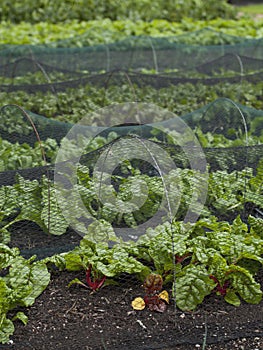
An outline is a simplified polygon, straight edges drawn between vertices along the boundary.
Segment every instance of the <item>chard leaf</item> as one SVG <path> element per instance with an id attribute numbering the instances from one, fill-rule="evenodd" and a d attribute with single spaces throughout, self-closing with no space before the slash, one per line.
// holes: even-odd
<path id="1" fill-rule="evenodd" d="M 251 202 L 255 204 L 261 208 L 262 210 L 263 208 L 263 198 L 262 193 L 256 193 L 253 191 L 247 190 L 246 193 L 246 200 L 247 202 Z"/>
<path id="2" fill-rule="evenodd" d="M 146 268 L 148 272 L 149 270 L 145 266 L 133 257 L 129 256 L 129 254 L 119 246 L 115 245 L 109 252 L 107 258 L 107 262 L 98 261 L 94 267 L 100 272 L 104 275 L 108 277 L 113 277 L 118 275 L 123 272 L 130 274 L 142 273 Z"/>
<path id="3" fill-rule="evenodd" d="M 9 337 L 13 334 L 15 329 L 14 326 L 13 322 L 10 319 L 6 318 L 6 315 L 1 315 L 0 324 L 0 343 L 6 344 L 9 340 Z"/>
<path id="4" fill-rule="evenodd" d="M 6 268 L 6 267 L 10 266 L 12 261 L 20 254 L 18 248 L 11 248 L 4 244 L 0 243 L 0 269 Z"/>
<path id="5" fill-rule="evenodd" d="M 259 218 L 256 218 L 252 216 L 249 216 L 248 218 L 248 222 L 250 226 L 250 230 L 251 234 L 256 234 L 263 239 L 263 219 Z"/>
<path id="6" fill-rule="evenodd" d="M 31 180 L 26 180 L 21 176 L 17 174 L 17 183 L 13 186 L 17 191 L 17 204 L 21 211 L 15 221 L 22 220 L 27 220 L 32 221 L 38 224 L 41 228 L 45 229 L 44 224 L 40 217 L 42 208 L 41 199 L 41 190 L 39 184 L 37 180 L 29 181 Z"/>
<path id="7" fill-rule="evenodd" d="M 117 242 L 118 238 L 115 234 L 114 230 L 111 224 L 108 222 L 104 220 L 95 220 L 95 221 L 91 223 L 88 227 L 87 232 L 85 236 L 85 239 L 94 243 L 107 243 L 110 241 Z"/>
<path id="8" fill-rule="evenodd" d="M 209 295 L 216 285 L 214 281 L 209 278 L 208 271 L 203 266 L 193 265 L 189 265 L 182 269 L 178 275 L 176 279 L 176 284 L 175 288 L 176 292 L 176 303 L 179 308 L 184 311 L 189 310 L 194 310 L 203 300 L 205 296 Z"/>
<path id="9" fill-rule="evenodd" d="M 9 231 L 5 228 L 0 228 L 0 242 L 4 244 L 8 244 L 9 243 L 11 239 L 11 235 Z"/>
<path id="10" fill-rule="evenodd" d="M 240 300 L 236 293 L 236 292 L 231 289 L 229 289 L 226 294 L 224 298 L 225 301 L 230 304 L 238 307 L 239 305 L 240 307 Z"/>
<path id="11" fill-rule="evenodd" d="M 73 285 L 74 284 L 78 284 L 86 288 L 88 288 L 86 284 L 82 282 L 77 278 L 74 279 L 68 283 L 70 284 L 66 285 L 69 287 Z"/>
<path id="12" fill-rule="evenodd" d="M 11 215 L 16 213 L 18 208 L 17 197 L 18 194 L 15 188 L 11 186 L 4 186 L 0 188 L 0 222 L 5 218 L 9 217 Z"/>
<path id="13" fill-rule="evenodd" d="M 230 264 L 228 272 L 230 277 L 232 281 L 232 285 L 234 289 L 246 302 L 254 304 L 258 304 L 261 301 L 262 297 L 262 292 L 260 288 L 260 284 L 256 282 L 250 272 L 244 268 L 236 265 L 231 265 Z"/>
<path id="14" fill-rule="evenodd" d="M 51 234 L 56 235 L 60 235 L 64 233 L 68 227 L 68 224 L 63 215 L 57 201 L 55 188 L 51 184 L 49 180 L 45 176 L 42 179 L 42 189 L 41 193 L 42 197 L 41 205 L 42 205 L 41 215 L 41 219 L 44 223 L 47 231 Z"/>
<path id="15" fill-rule="evenodd" d="M 190 241 L 190 248 L 191 246 L 194 254 L 195 254 L 195 258 L 200 262 L 204 264 L 206 264 L 208 263 L 211 256 L 212 256 L 218 251 L 213 248 L 210 248 L 209 245 L 210 245 L 210 241 L 208 237 L 200 236 L 195 238 Z"/>
<path id="16" fill-rule="evenodd" d="M 248 228 L 246 224 L 241 220 L 240 216 L 238 216 L 233 222 L 232 227 L 231 225 L 231 230 L 233 234 L 238 234 L 238 235 L 242 234 L 246 234 L 248 232 Z"/>
<path id="17" fill-rule="evenodd" d="M 226 271 L 228 270 L 228 266 L 226 261 L 224 257 L 217 252 L 214 253 L 214 254 L 210 256 L 208 264 L 208 267 L 209 275 L 212 275 L 217 278 L 217 279 L 222 285 L 226 278 Z"/>
<path id="18" fill-rule="evenodd" d="M 247 259 L 256 261 L 262 264 L 263 264 L 263 258 L 258 255 L 247 252 L 243 252 L 245 253 L 241 253 L 241 255 L 239 257 L 239 261 L 243 259 Z"/>
<path id="19" fill-rule="evenodd" d="M 50 257 L 47 257 L 41 260 L 44 263 L 48 266 L 53 264 L 61 271 L 65 269 L 66 263 L 65 265 L 65 260 L 63 256 L 63 253 L 61 254 L 54 255 Z"/>
<path id="20" fill-rule="evenodd" d="M 70 252 L 63 255 L 66 269 L 70 271 L 78 271 L 84 268 L 85 268 L 85 266 L 82 257 L 81 252 L 79 248 L 75 248 L 74 250 Z"/>
<path id="21" fill-rule="evenodd" d="M 31 290 L 30 294 L 23 298 L 22 302 L 23 302 L 25 306 L 29 306 L 33 304 L 36 298 L 45 290 L 48 285 L 50 281 L 50 274 L 48 271 L 46 264 L 45 264 L 41 262 L 37 262 L 32 265 L 30 273 L 28 280 L 28 284 L 29 284 Z"/>
<path id="22" fill-rule="evenodd" d="M 46 265 L 42 262 L 35 262 L 30 265 L 30 262 L 19 256 L 12 264 L 9 270 L 9 275 L 5 277 L 9 287 L 13 289 L 15 293 L 15 297 L 20 300 L 20 304 L 27 306 L 32 305 L 37 297 L 42 293 L 49 283 L 50 279 L 50 274 L 47 269 Z"/>
<path id="23" fill-rule="evenodd" d="M 187 243 L 190 235 L 191 230 L 186 230 L 186 227 L 181 223 L 175 223 L 171 224 L 166 221 L 164 224 L 157 226 L 155 230 L 158 233 L 150 239 L 148 253 L 153 261 L 158 274 L 162 274 L 167 271 L 173 270 L 173 253 L 178 256 L 182 256 L 189 252 Z M 151 235 L 151 229 L 147 230 L 147 234 L 150 232 Z"/>
<path id="24" fill-rule="evenodd" d="M 12 319 L 13 322 L 14 320 L 18 319 L 22 321 L 24 325 L 26 325 L 28 321 L 28 317 L 23 313 L 25 312 L 17 312 L 16 314 Z"/>

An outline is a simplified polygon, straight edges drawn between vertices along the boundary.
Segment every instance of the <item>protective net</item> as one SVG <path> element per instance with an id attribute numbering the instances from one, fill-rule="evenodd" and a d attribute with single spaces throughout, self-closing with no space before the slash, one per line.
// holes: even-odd
<path id="1" fill-rule="evenodd" d="M 231 283 L 244 300 L 253 303 L 258 302 L 260 297 L 259 285 L 253 279 L 262 262 L 263 184 L 263 114 L 262 99 L 263 49 L 262 40 L 243 39 L 217 33 L 207 29 L 208 45 L 194 45 L 203 31 L 186 36 L 164 38 L 132 37 L 122 41 L 93 47 L 73 47 L 69 41 L 40 46 L 20 46 L 2 45 L 0 52 L 1 61 L 0 74 L 1 123 L 0 128 L 0 193 L 0 231 L 1 243 L 18 248 L 24 258 L 41 261 L 74 271 L 86 267 L 87 281 L 94 270 L 128 289 L 135 285 L 139 288 L 138 274 L 143 276 L 150 271 L 157 271 L 164 279 L 173 297 L 174 305 L 183 311 L 195 308 L 215 287 L 224 297 L 228 286 L 214 283 L 219 280 L 230 283 L 222 274 L 230 266 L 236 272 Z M 157 342 L 140 334 L 131 340 L 126 333 L 122 344 L 136 350 L 143 340 L 146 348 L 159 349 Z M 158 287 L 149 292 L 147 302 L 151 310 L 162 312 L 167 302 L 157 296 Z M 98 335 L 90 342 L 90 349 L 102 348 L 102 339 L 110 350 L 124 347 Z M 178 329 L 177 337 L 170 335 L 166 340 L 167 347 L 188 342 Z M 192 299 L 184 290 L 184 285 L 195 283 L 194 274 L 199 276 L 197 292 Z M 246 293 L 238 289 L 239 278 L 249 280 L 254 289 Z M 202 339 L 211 344 L 220 340 L 221 329 L 215 338 L 209 333 Z M 169 322 L 179 317 L 183 312 L 173 309 L 169 315 Z M 238 303 L 236 294 L 232 290 L 226 297 L 234 305 Z M 240 242 L 232 256 L 229 244 L 233 246 L 236 239 Z M 6 277 L 8 261 L 0 274 Z M 207 326 L 210 321 L 203 317 L 199 321 Z M 239 337 L 232 332 L 227 339 Z M 192 342 L 200 341 L 200 337 L 194 336 Z M 235 259 L 240 259 L 241 263 L 236 265 Z M 252 268 L 251 261 L 257 261 Z M 193 327 L 200 323 L 193 321 Z"/>
<path id="2" fill-rule="evenodd" d="M 161 79 L 166 86 L 172 83 L 184 82 L 188 81 L 194 83 L 198 81 L 214 84 L 221 81 L 240 82 L 240 75 L 245 79 L 259 80 L 254 76 L 262 70 L 262 39 L 245 39 L 218 33 L 209 29 L 205 29 L 188 35 L 160 38 L 140 36 L 127 38 L 118 42 L 85 47 L 67 47 L 71 43 L 66 41 L 48 45 L 2 45 L 0 53 L 1 57 L 1 91 L 9 91 L 22 89 L 26 91 L 36 92 L 48 88 L 48 84 L 53 83 L 56 89 L 63 90 L 70 86 L 74 87 L 88 82 L 100 85 L 107 80 L 107 73 L 114 71 L 128 71 L 133 73 L 136 82 L 147 80 L 147 76 L 136 75 L 135 73 L 156 73 L 166 76 Z M 205 45 L 198 45 L 198 37 L 208 35 Z M 85 34 L 79 41 L 85 44 Z M 219 43 L 216 45 L 209 45 L 209 41 Z M 159 82 L 155 87 L 162 86 Z"/>

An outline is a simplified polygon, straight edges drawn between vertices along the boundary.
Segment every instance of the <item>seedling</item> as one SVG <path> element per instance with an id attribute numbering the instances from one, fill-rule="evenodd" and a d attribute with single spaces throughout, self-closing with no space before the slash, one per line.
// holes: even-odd
<path id="1" fill-rule="evenodd" d="M 106 276 L 100 277 L 97 275 L 99 274 L 93 271 L 92 273 L 92 265 L 89 265 L 89 267 L 86 271 L 86 284 L 82 282 L 77 278 L 71 281 L 68 285 L 69 286 L 71 286 L 73 284 L 79 284 L 84 287 L 93 290 L 91 291 L 96 291 L 100 289 L 103 285 L 106 279 Z"/>
<path id="2" fill-rule="evenodd" d="M 136 310 L 143 310 L 147 306 L 151 311 L 155 311 L 163 313 L 166 309 L 169 302 L 168 292 L 165 290 L 160 293 L 163 285 L 163 280 L 161 275 L 156 274 L 152 274 L 148 275 L 145 280 L 143 286 L 145 293 L 144 298 L 139 297 L 134 299 L 132 303 L 132 307 Z"/>

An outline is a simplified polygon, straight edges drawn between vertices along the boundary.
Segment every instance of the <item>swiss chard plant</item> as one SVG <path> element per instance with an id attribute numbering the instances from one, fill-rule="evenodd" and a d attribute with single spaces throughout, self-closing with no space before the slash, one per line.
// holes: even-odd
<path id="1" fill-rule="evenodd" d="M 232 224 L 217 221 L 216 218 L 211 217 L 207 219 L 201 219 L 195 225 L 185 224 L 177 222 L 162 224 L 154 230 L 149 228 L 145 236 L 140 237 L 138 251 L 132 251 L 152 263 L 156 272 L 164 277 L 164 281 L 173 283 L 174 298 L 178 307 L 183 310 L 193 310 L 203 301 L 206 296 L 214 292 L 223 297 L 227 302 L 236 306 L 240 305 L 240 298 L 250 303 L 259 303 L 262 298 L 262 293 L 259 283 L 255 281 L 255 276 L 263 262 L 262 254 L 263 248 L 261 219 L 249 217 L 249 228 L 238 216 Z"/>
<path id="2" fill-rule="evenodd" d="M 10 239 L 10 234 L 9 229 L 14 223 L 25 220 L 32 221 L 41 227 L 43 231 L 52 234 L 58 235 L 62 234 L 66 231 L 68 224 L 62 214 L 57 202 L 54 187 L 48 179 L 44 175 L 40 182 L 37 180 L 26 180 L 18 174 L 17 176 L 17 182 L 12 186 L 3 186 L 0 190 L 0 225 L 1 243 L 7 243 Z"/>
<path id="3" fill-rule="evenodd" d="M 136 310 L 143 310 L 147 306 L 151 311 L 155 311 L 163 313 L 166 309 L 169 302 L 169 296 L 166 290 L 161 291 L 163 286 L 163 281 L 162 276 L 157 274 L 151 273 L 146 278 L 143 284 L 143 286 L 145 293 L 144 298 L 139 297 L 135 298 L 132 302 L 132 307 Z"/>
<path id="4" fill-rule="evenodd" d="M 0 244 L 0 343 L 6 343 L 14 331 L 14 320 L 19 319 L 25 324 L 27 323 L 27 317 L 25 313 L 21 311 L 16 312 L 13 317 L 10 318 L 10 311 L 20 306 L 25 307 L 31 306 L 35 301 L 35 300 L 45 289 L 49 283 L 50 279 L 50 274 L 45 263 L 40 261 L 36 261 L 34 256 L 27 260 L 22 257 L 17 248 L 10 248 L 4 244 Z"/>
<path id="5" fill-rule="evenodd" d="M 85 271 L 85 282 L 75 279 L 69 283 L 71 284 L 77 283 L 94 291 L 100 288 L 110 280 L 117 277 L 122 273 L 134 274 L 143 279 L 146 275 L 150 273 L 150 269 L 133 256 L 127 249 L 127 245 L 123 242 L 118 243 L 119 239 L 115 236 L 114 231 L 111 225 L 105 221 L 97 221 L 90 225 L 88 232 L 81 241 L 79 246 L 69 252 L 61 255 L 65 262 L 65 268 L 70 271 Z M 109 250 L 108 243 L 109 241 L 113 241 L 118 242 Z"/>

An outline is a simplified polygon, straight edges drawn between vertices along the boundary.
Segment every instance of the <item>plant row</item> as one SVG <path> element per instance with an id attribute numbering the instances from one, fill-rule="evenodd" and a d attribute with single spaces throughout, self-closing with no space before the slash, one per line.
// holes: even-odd
<path id="1" fill-rule="evenodd" d="M 76 278 L 72 280 L 69 286 L 76 283 L 93 291 L 97 291 L 108 284 L 115 283 L 120 274 L 125 273 L 136 276 L 139 281 L 145 281 L 144 285 L 153 278 L 158 280 L 171 287 L 173 300 L 178 308 L 184 311 L 193 311 L 209 294 L 216 294 L 232 305 L 239 306 L 242 299 L 248 303 L 257 304 L 262 300 L 262 291 L 255 277 L 263 262 L 262 256 L 263 252 L 262 219 L 250 216 L 247 225 L 238 217 L 231 225 L 227 222 L 218 222 L 215 217 L 199 220 L 195 225 L 178 222 L 165 222 L 154 229 L 150 229 L 136 242 L 125 243 L 115 236 L 111 226 L 102 220 L 89 226 L 89 231 L 74 250 L 47 258 L 41 261 L 36 261 L 34 256 L 28 260 L 19 255 L 19 250 L 0 243 L 1 256 L 0 263 L 1 272 L 5 272 L 4 276 L 0 276 L 0 343 L 7 343 L 14 330 L 14 320 L 19 319 L 26 325 L 27 317 L 23 311 L 16 311 L 15 316 L 10 319 L 9 311 L 18 307 L 26 307 L 32 305 L 37 297 L 44 291 L 50 280 L 49 266 L 56 265 L 60 270 L 83 271 L 87 276 L 82 281 Z M 163 312 L 160 299 L 155 293 L 160 289 L 155 285 L 151 289 L 149 285 L 145 290 L 144 302 L 153 310 Z M 117 242 L 110 250 L 106 242 L 94 242 L 94 237 L 110 236 Z"/>
<path id="2" fill-rule="evenodd" d="M 257 175 L 253 175 L 253 170 L 249 168 L 229 173 L 225 170 L 220 170 L 212 172 L 206 176 L 198 171 L 189 169 L 181 169 L 171 170 L 164 178 L 142 173 L 137 163 L 135 169 L 129 161 L 122 164 L 117 174 L 112 176 L 112 185 L 100 183 L 100 191 L 104 191 L 106 198 L 108 198 L 103 206 L 98 198 L 98 192 L 96 178 L 89 175 L 91 170 L 83 165 L 78 168 L 78 183 L 71 188 L 62 190 L 59 194 L 55 189 L 54 184 L 44 176 L 41 181 L 35 180 L 26 180 L 18 174 L 16 183 L 12 186 L 1 186 L 0 223 L 1 241 L 7 243 L 10 238 L 9 228 L 15 223 L 26 220 L 34 222 L 40 226 L 45 232 L 56 235 L 65 233 L 69 225 L 64 217 L 67 213 L 72 217 L 80 218 L 80 216 L 105 220 L 115 226 L 136 226 L 152 217 L 158 209 L 164 192 L 164 183 L 169 191 L 169 207 L 176 208 L 176 216 L 177 220 L 184 218 L 191 203 L 192 195 L 200 196 L 208 180 L 207 197 L 202 213 L 203 218 L 213 215 L 218 217 L 231 218 L 243 213 L 245 205 L 249 203 L 255 207 L 263 208 L 262 195 L 262 184 L 263 178 L 262 161 L 258 167 Z M 72 191 L 78 193 L 85 206 L 83 213 L 81 208 L 70 207 L 70 200 L 62 215 L 57 199 L 61 196 L 70 198 Z M 145 195 L 145 202 L 140 210 L 135 206 L 130 211 L 118 210 L 117 204 L 127 206 L 132 197 L 139 199 Z M 164 216 L 168 215 L 166 205 L 160 207 Z M 197 204 L 195 208 L 190 208 L 193 213 L 198 212 L 201 207 Z M 86 231 L 84 222 L 77 225 Z M 111 203 L 111 198 L 116 202 L 116 207 Z M 133 184 L 135 180 L 137 187 Z M 180 204 L 177 208 L 178 200 Z"/>
<path id="3" fill-rule="evenodd" d="M 217 164 L 218 169 L 229 169 L 229 164 L 233 165 L 235 158 L 230 152 L 222 157 L 220 150 L 216 151 L 219 147 L 222 150 L 233 148 L 242 147 L 236 152 L 246 154 L 246 147 L 261 145 L 263 144 L 263 135 L 253 135 L 252 130 L 257 130 L 258 123 L 257 119 L 249 125 L 249 130 L 246 136 L 244 127 L 241 121 L 237 128 L 228 129 L 225 135 L 220 130 L 220 133 L 209 131 L 203 132 L 200 125 L 196 127 L 192 130 L 203 149 L 210 149 L 214 148 L 214 152 L 211 150 L 206 159 L 208 163 Z M 48 138 L 40 142 L 36 141 L 32 146 L 25 142 L 21 143 L 17 142 L 13 143 L 4 139 L 0 138 L 0 154 L 1 158 L 0 163 L 0 171 L 3 172 L 10 170 L 26 169 L 55 164 L 60 147 L 60 143 L 57 139 Z M 102 147 L 109 144 L 118 139 L 118 134 L 111 131 L 107 137 L 99 135 L 92 140 L 86 138 L 86 142 L 89 146 L 85 148 L 83 140 L 83 145 L 82 154 L 99 153 Z M 164 146 L 173 154 L 177 145 L 174 141 L 177 135 L 169 132 L 170 137 L 165 136 L 167 135 L 164 129 L 164 134 L 154 129 L 148 140 Z M 63 141 L 63 151 L 66 155 L 68 160 L 73 159 L 77 146 L 74 141 L 70 142 Z M 178 154 L 174 155 L 180 164 L 184 164 L 183 157 Z M 35 138 L 34 132 L 31 138 Z"/>
<path id="4" fill-rule="evenodd" d="M 86 22 L 70 21 L 54 24 L 43 22 L 34 24 L 26 23 L 14 24 L 7 22 L 2 22 L 0 30 L 0 43 L 8 45 L 41 44 L 48 44 L 54 47 L 79 47 L 116 42 L 125 39 L 130 36 L 140 36 L 144 35 L 154 37 L 175 37 L 174 40 L 182 43 L 196 45 L 232 44 L 242 42 L 247 38 L 259 38 L 263 36 L 262 23 L 259 21 L 254 21 L 250 19 L 228 20 L 220 18 L 215 20 L 201 21 L 190 19 L 185 19 L 180 22 L 169 22 L 165 20 L 154 20 L 150 22 L 125 20 L 112 21 L 109 19 L 98 20 Z M 201 30 L 205 28 L 211 28 L 218 33 L 209 30 Z"/>
<path id="5" fill-rule="evenodd" d="M 201 0 L 197 1 L 187 0 L 183 2 L 179 0 L 169 1 L 163 2 L 159 0 L 149 1 L 151 0 L 128 0 L 122 3 L 119 3 L 113 0 L 91 0 L 87 1 L 83 0 L 60 0 L 55 2 L 50 0 L 39 0 L 35 1 L 31 0 L 27 0 L 22 3 L 19 1 L 13 1 L 11 5 L 7 0 L 3 0 L 1 6 L 1 19 L 18 23 L 25 21 L 31 23 L 43 21 L 54 23 L 75 19 L 79 21 L 88 21 L 103 18 L 109 18 L 114 20 L 122 18 L 123 19 L 129 18 L 133 20 L 141 19 L 149 21 L 158 18 L 174 21 L 180 20 L 184 17 L 191 17 L 197 19 L 212 19 L 218 17 L 231 18 L 235 17 L 235 9 L 224 0 L 216 3 L 213 0 Z"/>
<path id="6" fill-rule="evenodd" d="M 226 97 L 237 103 L 254 108 L 259 110 L 263 110 L 262 98 L 263 82 L 253 83 L 246 82 L 231 84 L 233 83 L 224 82 L 214 85 L 183 83 L 167 87 L 157 89 L 148 85 L 140 87 L 135 84 L 124 83 L 120 85 L 110 85 L 103 87 L 89 84 L 75 88 L 69 88 L 64 91 L 54 92 L 50 86 L 51 91 L 45 92 L 36 91 L 33 95 L 23 91 L 5 92 L 0 92 L 0 105 L 16 104 L 29 111 L 50 118 L 65 122 L 75 123 L 81 120 L 85 116 L 91 115 L 90 126 L 97 122 L 92 119 L 92 112 L 114 103 L 135 102 L 135 101 L 153 103 L 172 112 L 176 115 L 182 116 L 200 108 L 212 102 L 218 98 Z M 159 80 L 156 76 L 156 84 Z M 10 121 L 10 128 L 13 129 Z M 4 124 L 2 127 L 7 128 Z M 17 127 L 13 124 L 13 128 Z M 20 124 L 23 124 L 22 119 Z"/>

